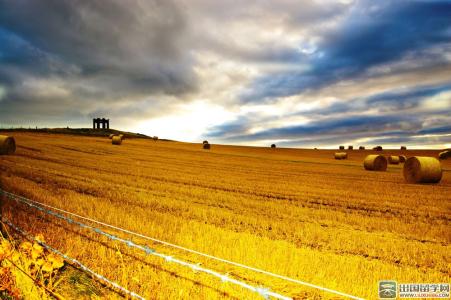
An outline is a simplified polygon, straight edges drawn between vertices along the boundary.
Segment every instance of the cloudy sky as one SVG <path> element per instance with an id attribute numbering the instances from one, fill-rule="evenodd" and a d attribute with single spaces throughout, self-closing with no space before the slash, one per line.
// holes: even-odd
<path id="1" fill-rule="evenodd" d="M 451 1 L 369 1 L 231 0 L 107 0 L 0 0 L 0 126 L 90 127 L 93 117 L 110 117 L 112 127 L 183 141 L 196 141 L 207 139 L 214 143 L 265 145 L 275 142 L 282 147 L 334 147 L 339 144 L 427 147 L 451 147 Z"/>

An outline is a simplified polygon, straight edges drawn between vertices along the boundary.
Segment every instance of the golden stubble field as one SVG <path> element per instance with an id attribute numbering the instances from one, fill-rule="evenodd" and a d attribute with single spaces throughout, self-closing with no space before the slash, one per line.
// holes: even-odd
<path id="1" fill-rule="evenodd" d="M 417 185 L 404 183 L 401 165 L 389 165 L 387 172 L 368 172 L 362 168 L 363 158 L 372 151 L 349 150 L 349 160 L 333 160 L 334 150 L 277 149 L 213 145 L 211 150 L 202 150 L 200 144 L 131 139 L 125 140 L 122 146 L 112 146 L 110 139 L 38 133 L 14 133 L 18 147 L 15 156 L 0 156 L 0 179 L 5 190 L 114 225 L 220 257 L 369 299 L 377 298 L 378 280 L 391 279 L 401 282 L 451 282 L 451 161 L 442 161 L 443 179 L 438 185 Z M 10 207 L 9 217 L 18 225 L 34 234 L 43 233 L 48 243 L 84 263 L 96 271 L 149 299 L 260 299 L 259 296 L 214 278 L 139 252 L 23 206 L 15 205 Z M 232 277 L 297 298 L 329 299 L 335 296 L 183 252 L 134 238 L 135 242 L 147 245 L 161 252 L 228 274 Z M 408 151 L 407 155 L 437 155 L 438 151 Z M 398 150 L 387 150 L 382 154 L 401 154 Z M 105 230 L 123 237 L 131 237 L 109 230 Z"/>

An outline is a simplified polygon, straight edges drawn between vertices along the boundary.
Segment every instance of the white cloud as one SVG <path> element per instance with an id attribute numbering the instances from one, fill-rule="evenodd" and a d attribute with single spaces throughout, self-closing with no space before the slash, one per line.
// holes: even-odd
<path id="1" fill-rule="evenodd" d="M 426 99 L 421 103 L 421 108 L 422 108 L 429 111 L 446 110 L 451 110 L 451 91 L 446 91 L 433 96 Z"/>
<path id="2" fill-rule="evenodd" d="M 136 126 L 136 131 L 146 134 L 155 135 L 164 138 L 185 141 L 197 142 L 204 138 L 202 135 L 208 127 L 214 126 L 233 119 L 234 114 L 228 111 L 221 106 L 208 103 L 208 102 L 199 100 L 188 104 L 181 104 L 176 106 L 172 112 L 162 117 L 157 117 L 147 121 L 145 121 Z"/>

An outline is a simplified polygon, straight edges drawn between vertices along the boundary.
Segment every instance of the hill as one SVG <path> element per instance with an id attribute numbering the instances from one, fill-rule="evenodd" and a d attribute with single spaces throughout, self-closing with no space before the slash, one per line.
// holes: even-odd
<path id="1" fill-rule="evenodd" d="M 70 128 L 37 128 L 36 129 L 30 128 L 0 129 L 0 132 L 4 132 L 15 133 L 17 132 L 28 133 L 26 132 L 33 133 L 62 134 L 71 135 L 89 136 L 100 137 L 106 137 L 112 134 L 123 134 L 127 138 L 142 138 L 147 139 L 152 137 L 143 134 L 123 131 L 119 130 L 111 129 L 103 129 L 81 128 Z"/>

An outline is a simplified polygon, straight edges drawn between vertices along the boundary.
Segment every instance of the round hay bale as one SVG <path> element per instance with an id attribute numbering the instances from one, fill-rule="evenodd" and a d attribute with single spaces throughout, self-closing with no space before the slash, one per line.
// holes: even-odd
<path id="1" fill-rule="evenodd" d="M 404 164 L 403 173 L 406 182 L 411 183 L 437 183 L 441 180 L 442 176 L 442 170 L 441 165 L 439 160 L 434 157 L 424 157 L 416 156 L 408 158 Z"/>
<path id="2" fill-rule="evenodd" d="M 382 155 L 368 155 L 364 160 L 364 166 L 365 170 L 378 171 L 386 171 L 387 167 L 387 159 Z"/>
<path id="3" fill-rule="evenodd" d="M 344 150 L 345 148 L 345 146 L 341 145 L 339 146 L 339 150 Z"/>
<path id="4" fill-rule="evenodd" d="M 450 158 L 451 156 L 451 150 L 447 150 L 440 152 L 438 156 L 440 160 L 444 160 Z"/>
<path id="5" fill-rule="evenodd" d="M 353 150 L 353 146 L 351 144 L 349 147 L 348 145 L 348 150 Z"/>
<path id="6" fill-rule="evenodd" d="M 365 150 L 365 147 L 364 146 L 360 146 L 359 149 L 360 150 Z"/>
<path id="7" fill-rule="evenodd" d="M 114 135 L 115 134 L 110 134 L 109 137 L 109 139 L 112 139 Z"/>
<path id="8" fill-rule="evenodd" d="M 408 158 L 404 155 L 400 155 L 399 157 L 399 161 L 400 163 L 404 163 L 407 159 Z"/>
<path id="9" fill-rule="evenodd" d="M 338 152 L 334 154 L 334 158 L 338 160 L 346 159 L 348 158 L 348 154 L 344 152 Z"/>
<path id="10" fill-rule="evenodd" d="M 270 147 L 274 149 L 276 148 L 276 145 L 275 144 L 271 144 L 271 146 Z"/>
<path id="11" fill-rule="evenodd" d="M 392 155 L 388 157 L 388 160 L 389 164 L 399 164 L 400 160 L 399 156 L 394 156 Z"/>
<path id="12" fill-rule="evenodd" d="M 8 136 L 0 135 L 0 155 L 10 155 L 14 153 L 16 149 L 15 139 L 12 137 Z"/>
<path id="13" fill-rule="evenodd" d="M 122 139 L 120 135 L 118 136 L 113 136 L 112 140 L 112 144 L 115 145 L 121 145 L 122 143 Z"/>
<path id="14" fill-rule="evenodd" d="M 209 150 L 211 146 L 210 145 L 208 142 L 207 143 L 203 143 L 203 149 Z"/>
<path id="15" fill-rule="evenodd" d="M 407 150 L 407 147 L 406 146 L 402 146 L 401 145 L 400 150 Z"/>
<path id="16" fill-rule="evenodd" d="M 382 146 L 377 146 L 373 148 L 373 150 L 378 151 L 382 151 L 383 150 Z"/>
<path id="17" fill-rule="evenodd" d="M 205 141 L 204 139 L 203 144 L 209 144 L 209 143 L 206 139 Z"/>
<path id="18" fill-rule="evenodd" d="M 158 136 L 154 136 L 151 138 L 155 141 L 159 140 L 158 139 Z"/>

